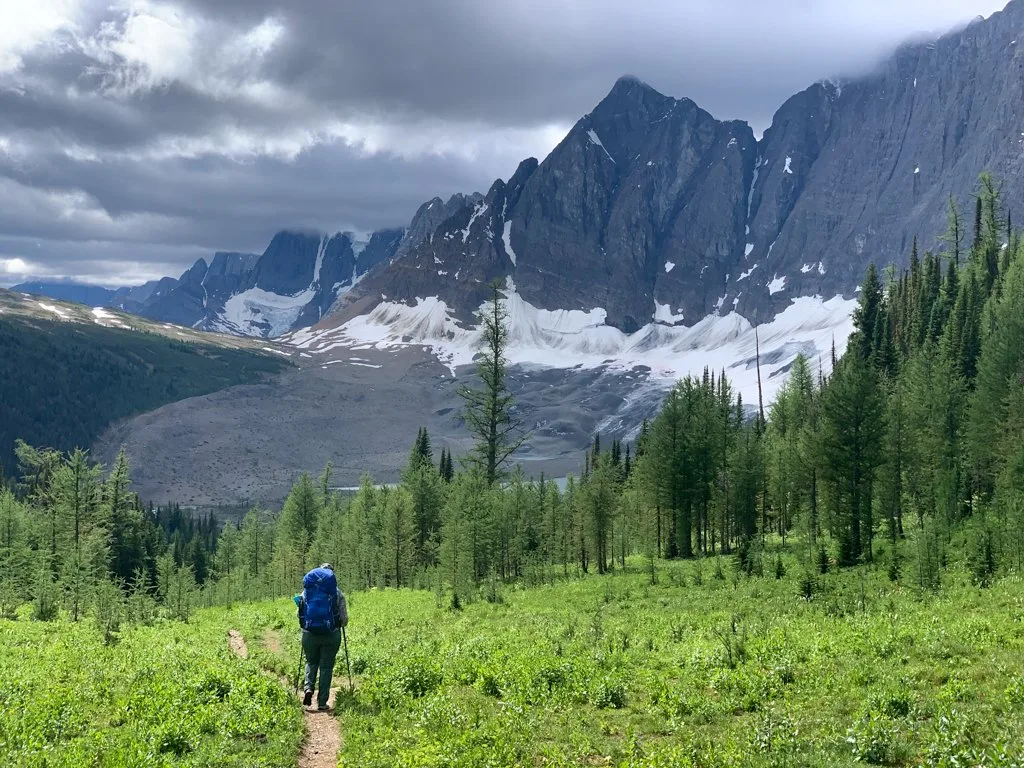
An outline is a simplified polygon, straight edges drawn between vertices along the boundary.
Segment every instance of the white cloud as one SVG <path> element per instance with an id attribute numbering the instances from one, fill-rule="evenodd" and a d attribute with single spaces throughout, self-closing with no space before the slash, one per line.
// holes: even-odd
<path id="1" fill-rule="evenodd" d="M 0 273 L 6 275 L 21 276 L 29 274 L 34 270 L 38 270 L 45 269 L 42 265 L 32 264 L 20 257 L 11 257 L 7 258 L 0 258 Z"/>
<path id="2" fill-rule="evenodd" d="M 477 123 L 461 123 L 438 120 L 423 120 L 409 123 L 365 120 L 337 123 L 331 127 L 331 133 L 349 146 L 368 154 L 389 153 L 409 160 L 428 155 L 451 156 L 470 161 L 478 161 L 498 155 L 522 159 L 528 156 L 545 157 L 567 133 L 570 126 L 556 123 L 530 128 L 496 128 Z M 510 163 L 506 161 L 501 164 L 507 168 Z"/>
<path id="3" fill-rule="evenodd" d="M 81 10 L 80 3 L 75 0 L 0 0 L 0 74 L 9 73 L 20 68 L 24 55 L 43 45 L 56 45 L 58 33 L 72 31 L 76 26 Z"/>
<path id="4" fill-rule="evenodd" d="M 218 98 L 245 98 L 269 106 L 288 101 L 287 90 L 261 76 L 261 60 L 270 53 L 285 32 L 285 27 L 276 18 L 268 17 L 251 27 L 236 29 L 199 15 L 192 15 L 171 3 L 148 0 L 124 0 L 111 8 L 119 13 L 116 18 L 104 21 L 93 33 L 77 40 L 81 50 L 96 61 L 90 72 L 100 76 L 104 93 L 111 97 L 125 99 L 177 83 Z"/>

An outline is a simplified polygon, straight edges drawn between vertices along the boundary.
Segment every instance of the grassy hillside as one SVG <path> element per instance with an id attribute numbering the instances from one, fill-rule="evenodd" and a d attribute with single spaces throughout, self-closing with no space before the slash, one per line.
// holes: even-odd
<path id="1" fill-rule="evenodd" d="M 389 590 L 350 594 L 349 646 L 356 679 L 355 695 L 341 695 L 336 713 L 344 740 L 339 763 L 346 766 L 620 766 L 624 768 L 695 766 L 1018 765 L 1024 756 L 1019 736 L 1024 730 L 1024 587 L 1015 575 L 984 589 L 971 587 L 966 573 L 949 572 L 941 594 L 927 594 L 892 583 L 883 567 L 826 574 L 814 599 L 802 599 L 795 554 L 782 555 L 788 575 L 740 576 L 729 558 L 658 565 L 656 584 L 639 571 L 509 590 L 455 612 L 438 606 L 433 593 Z M 301 728 L 298 702 L 257 677 L 256 666 L 293 677 L 298 656 L 293 604 L 286 599 L 199 612 L 188 625 L 165 622 L 123 629 L 119 644 L 104 647 L 91 624 L 0 623 L 0 760 L 13 765 L 46 765 L 131 764 L 131 756 L 154 755 L 152 765 L 293 765 Z M 247 636 L 252 661 L 239 662 L 226 652 L 226 632 L 233 627 Z M 336 683 L 347 688 L 343 655 L 338 661 Z"/>
<path id="2" fill-rule="evenodd" d="M 89 446 L 109 424 L 119 419 L 159 407 L 170 402 L 253 381 L 280 371 L 285 364 L 280 356 L 265 353 L 251 340 L 237 340 L 146 322 L 130 316 L 106 312 L 97 317 L 89 308 L 52 301 L 38 301 L 0 290 L 0 467 L 9 474 L 14 471 L 13 445 L 18 437 L 31 444 L 67 450 Z"/>

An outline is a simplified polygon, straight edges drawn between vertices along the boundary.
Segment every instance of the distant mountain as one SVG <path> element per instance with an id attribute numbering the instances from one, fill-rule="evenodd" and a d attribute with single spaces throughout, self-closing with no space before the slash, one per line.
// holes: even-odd
<path id="1" fill-rule="evenodd" d="M 364 237 L 283 232 L 260 257 L 225 256 L 118 300 L 141 302 L 143 314 L 230 333 L 278 337 L 271 348 L 289 353 L 299 373 L 257 392 L 233 391 L 134 420 L 122 432 L 146 448 L 152 488 L 171 487 L 187 474 L 200 494 L 217 487 L 226 461 L 245 488 L 289 483 L 298 470 L 333 460 L 355 480 L 363 470 L 397 478 L 408 456 L 396 447 L 420 423 L 456 446 L 465 433 L 453 380 L 420 350 L 424 347 L 458 379 L 473 361 L 481 338 L 474 315 L 497 280 L 511 321 L 508 352 L 517 399 L 531 426 L 530 461 L 576 461 L 595 432 L 628 439 L 660 405 L 665 390 L 686 374 L 724 371 L 747 404 L 772 400 L 799 352 L 828 368 L 832 348 L 842 354 L 851 328 L 857 288 L 869 263 L 906 265 L 915 234 L 922 250 L 940 248 L 950 196 L 960 201 L 963 228 L 971 240 L 976 176 L 987 169 L 1001 184 L 1002 201 L 1019 222 L 1024 193 L 1024 0 L 1013 0 L 1004 11 L 937 40 L 904 46 L 867 77 L 815 84 L 784 102 L 760 140 L 744 122 L 719 120 L 690 100 L 673 98 L 632 77 L 623 77 L 543 161 L 525 159 L 508 180 L 496 180 L 485 193 L 425 201 L 406 228 Z M 236 447 L 261 441 L 270 459 L 258 466 Z M 336 435 L 365 434 L 376 447 L 354 446 Z M 327 426 L 323 402 L 342 403 Z M 210 440 L 201 450 L 195 436 L 204 429 Z M 103 443 L 116 451 L 123 433 Z M 293 428 L 274 433 L 282 419 Z"/>
<path id="2" fill-rule="evenodd" d="M 119 306 L 150 318 L 201 329 L 245 336 L 273 337 L 318 322 L 339 296 L 356 284 L 368 270 L 393 256 L 401 241 L 403 229 L 376 231 L 364 240 L 349 232 L 330 235 L 283 231 L 276 234 L 263 254 L 217 252 L 209 264 L 201 258 L 177 279 L 164 278 L 138 306 L 130 306 L 130 296 Z"/>
<path id="3" fill-rule="evenodd" d="M 848 305 L 869 262 L 905 264 L 915 234 L 924 248 L 937 248 L 951 194 L 966 199 L 979 173 L 989 169 L 1000 182 L 1011 213 L 1024 201 L 1024 0 L 1013 0 L 1004 11 L 931 42 L 905 45 L 871 75 L 848 81 L 819 82 L 784 102 L 760 141 L 744 121 L 720 121 L 691 101 L 665 96 L 635 77 L 623 77 L 542 162 L 525 159 L 508 181 L 496 180 L 487 192 L 424 202 L 406 228 L 374 233 L 371 237 L 280 232 L 262 255 L 217 254 L 209 265 L 202 258 L 179 278 L 161 281 L 145 296 L 117 294 L 114 304 L 156 319 L 235 334 L 274 337 L 311 326 L 330 333 L 355 321 L 377 325 L 387 339 L 428 341 L 468 327 L 494 279 L 527 310 L 532 326 L 518 334 L 544 339 L 545 350 L 583 344 L 589 355 L 598 345 L 612 359 L 639 345 L 674 347 L 684 330 L 721 318 L 739 329 L 770 322 L 799 305 L 839 331 L 847 324 Z M 793 346 L 777 359 L 781 370 L 796 352 Z M 430 323 L 419 322 L 425 306 L 432 301 Z M 579 358 L 553 356 L 560 363 L 575 364 Z M 565 324 L 573 311 L 585 319 Z"/>
<path id="4" fill-rule="evenodd" d="M 363 239 L 351 232 L 330 235 L 283 231 L 276 234 L 263 254 L 216 252 L 210 262 L 200 258 L 178 278 L 166 277 L 137 287 L 109 290 L 73 283 L 25 283 L 16 290 L 94 306 L 115 308 L 162 322 L 243 336 L 273 337 L 317 323 L 343 293 L 351 289 L 370 269 L 394 257 L 403 241 L 404 229 L 374 231 Z M 462 203 L 463 196 L 452 199 Z"/>
<path id="5" fill-rule="evenodd" d="M 97 286 L 71 282 L 27 282 L 11 287 L 12 291 L 49 297 L 81 304 L 104 307 L 110 305 L 117 291 Z"/>
<path id="6" fill-rule="evenodd" d="M 717 120 L 690 100 L 667 97 L 636 78 L 624 76 L 543 161 L 525 160 L 507 182 L 498 179 L 486 194 L 422 206 L 395 258 L 343 296 L 326 319 L 301 338 L 312 348 L 321 339 L 387 339 L 396 344 L 418 341 L 446 351 L 452 361 L 468 358 L 451 350 L 497 279 L 513 310 L 513 339 L 530 339 L 518 357 L 567 366 L 596 361 L 645 361 L 659 348 L 667 371 L 699 371 L 715 357 L 699 335 L 720 346 L 722 333 L 746 334 L 752 325 L 770 323 L 811 332 L 816 342 L 786 342 L 770 356 L 769 374 L 785 371 L 798 350 L 815 358 L 835 339 L 843 347 L 854 295 L 869 263 L 906 265 L 915 235 L 924 249 L 940 248 L 950 196 L 960 199 L 963 229 L 970 230 L 973 214 L 971 194 L 981 171 L 993 172 L 1011 214 L 1024 206 L 1024 0 L 1013 0 L 1004 11 L 931 42 L 905 45 L 871 75 L 848 81 L 819 82 L 783 103 L 759 142 L 746 122 Z"/>

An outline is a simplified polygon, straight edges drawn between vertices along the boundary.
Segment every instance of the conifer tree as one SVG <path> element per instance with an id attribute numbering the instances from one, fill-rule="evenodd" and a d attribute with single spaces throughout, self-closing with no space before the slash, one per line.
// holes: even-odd
<path id="1" fill-rule="evenodd" d="M 97 580 L 105 575 L 108 557 L 106 520 L 101 512 L 100 479 L 100 468 L 90 463 L 86 452 L 78 448 L 55 472 L 53 478 L 53 501 L 60 524 L 58 573 L 67 593 L 72 620 L 78 621 Z"/>
<path id="2" fill-rule="evenodd" d="M 114 577 L 127 584 L 136 570 L 145 566 L 145 552 L 142 528 L 142 516 L 135 496 L 131 491 L 130 465 L 123 446 L 118 454 L 103 489 L 103 501 L 106 507 L 110 522 L 111 573 Z"/>
<path id="3" fill-rule="evenodd" d="M 581 488 L 581 503 L 585 517 L 584 525 L 589 543 L 588 550 L 593 553 L 593 559 L 600 574 L 605 573 L 614 554 L 611 548 L 614 534 L 614 518 L 617 504 L 618 490 L 617 473 L 608 454 L 597 454 L 591 474 Z"/>
<path id="4" fill-rule="evenodd" d="M 490 515 L 490 493 L 486 479 L 480 472 L 471 470 L 456 475 L 445 505 L 442 518 L 442 535 L 440 553 L 440 569 L 452 591 L 455 605 L 469 601 L 472 597 L 474 587 L 482 576 L 486 550 L 486 526 L 484 519 Z"/>
<path id="5" fill-rule="evenodd" d="M 378 554 L 382 547 L 379 518 L 380 492 L 375 488 L 369 475 L 364 473 L 361 478 L 359 490 L 351 499 L 343 519 L 344 528 L 343 539 L 345 553 L 341 560 L 342 575 L 346 582 L 367 589 L 377 586 L 382 586 L 381 563 L 383 559 Z"/>
<path id="6" fill-rule="evenodd" d="M 844 565 L 854 564 L 863 556 L 871 559 L 873 481 L 882 457 L 881 446 L 883 434 L 883 401 L 880 394 L 877 374 L 871 364 L 858 354 L 846 356 L 833 375 L 823 395 L 822 428 L 823 473 L 830 486 L 832 501 L 831 508 L 833 533 L 840 543 L 840 562 Z"/>
<path id="7" fill-rule="evenodd" d="M 906 468 L 909 424 L 907 420 L 906 401 L 906 386 L 901 378 L 891 382 L 888 392 L 883 449 L 883 461 L 880 468 L 880 506 L 886 517 L 888 538 L 894 543 L 904 536 L 903 517 L 904 482 Z"/>
<path id="8" fill-rule="evenodd" d="M 332 462 L 328 461 L 323 470 L 319 478 L 318 482 L 320 493 L 320 501 L 321 507 L 326 508 L 330 500 L 331 492 L 331 484 L 333 468 Z"/>
<path id="9" fill-rule="evenodd" d="M 286 583 L 298 583 L 305 571 L 313 565 L 310 558 L 310 551 L 317 528 L 321 507 L 320 496 L 308 473 L 303 473 L 291 490 L 285 502 L 277 525 L 275 553 L 279 561 L 280 573 Z"/>
<path id="10" fill-rule="evenodd" d="M 381 519 L 381 533 L 386 555 L 384 572 L 386 583 L 397 588 L 409 585 L 410 572 L 416 558 L 416 523 L 414 519 L 412 500 L 407 490 L 402 486 L 385 490 Z M 425 468 L 422 464 L 417 470 L 418 475 L 421 471 L 426 476 Z M 433 479 L 433 471 L 428 473 Z"/>
<path id="11" fill-rule="evenodd" d="M 1010 392 L 1018 386 L 1024 371 L 1024 258 L 1019 252 L 1011 262 L 1003 282 L 1003 289 L 998 297 L 992 300 L 990 313 L 991 327 L 982 344 L 977 365 L 977 381 L 971 404 L 970 418 L 967 432 L 974 474 L 979 489 L 986 497 L 991 494 L 1002 468 L 1005 446 L 998 440 L 1004 433 L 1004 426 L 1011 415 L 1007 409 Z"/>
<path id="12" fill-rule="evenodd" d="M 462 387 L 457 391 L 465 402 L 464 416 L 468 429 L 477 441 L 474 450 L 466 460 L 469 465 L 480 470 L 489 486 L 493 486 L 504 473 L 504 466 L 514 452 L 523 445 L 527 437 L 522 419 L 516 412 L 514 406 L 515 400 L 508 388 L 508 363 L 505 354 L 509 339 L 508 313 L 500 294 L 499 284 L 495 283 L 491 286 L 492 294 L 487 306 L 479 315 L 482 327 L 483 348 L 477 364 L 478 388 Z"/>
<path id="13" fill-rule="evenodd" d="M 402 485 L 407 490 L 412 510 L 412 518 L 415 531 L 415 561 L 417 565 L 427 567 L 435 564 L 437 540 L 441 526 L 441 513 L 444 503 L 444 478 L 435 471 L 429 458 L 424 457 L 423 453 L 414 450 L 409 465 L 403 474 Z"/>
<path id="14" fill-rule="evenodd" d="M 237 562 L 244 579 L 257 581 L 267 576 L 267 572 L 273 553 L 273 532 L 267 522 L 267 513 L 257 508 L 253 508 L 248 511 L 240 526 Z"/>
<path id="15" fill-rule="evenodd" d="M 876 328 L 879 324 L 879 315 L 882 310 L 882 288 L 876 268 L 873 263 L 868 268 L 867 275 L 862 285 L 857 307 L 854 317 L 855 326 L 858 332 L 854 339 L 856 343 L 855 349 L 862 359 L 869 360 L 874 357 L 875 345 L 878 338 Z"/>
<path id="16" fill-rule="evenodd" d="M 26 511 L 9 489 L 1 489 L 0 494 L 0 594 L 16 594 L 32 581 L 32 556 L 29 539 L 30 533 Z M 13 612 L 13 606 L 0 605 L 0 615 L 5 615 L 9 612 Z"/>
<path id="17" fill-rule="evenodd" d="M 954 197 L 950 194 L 947 210 L 947 228 L 941 239 L 952 251 L 950 261 L 955 267 L 960 264 L 965 233 L 961 215 Z"/>

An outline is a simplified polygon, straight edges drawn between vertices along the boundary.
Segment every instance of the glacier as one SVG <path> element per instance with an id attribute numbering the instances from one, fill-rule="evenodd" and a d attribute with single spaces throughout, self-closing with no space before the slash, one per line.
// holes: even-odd
<path id="1" fill-rule="evenodd" d="M 701 375 L 705 368 L 718 372 L 724 371 L 747 403 L 757 402 L 757 351 L 760 347 L 762 389 L 767 403 L 780 388 L 795 357 L 802 352 L 815 370 L 829 368 L 833 344 L 837 354 L 842 354 L 852 329 L 856 299 L 811 297 L 796 297 L 771 321 L 755 327 L 737 312 L 708 315 L 690 327 L 652 322 L 630 335 L 605 323 L 607 313 L 603 308 L 550 310 L 538 308 L 523 298 L 509 279 L 503 291 L 510 329 L 507 357 L 510 364 L 560 369 L 579 368 L 628 372 L 643 366 L 652 385 L 665 390 L 685 375 Z M 416 346 L 426 348 L 454 374 L 458 368 L 472 364 L 481 342 L 481 329 L 460 324 L 444 301 L 435 296 L 417 298 L 412 305 L 384 300 L 370 312 L 351 319 L 337 327 L 301 329 L 277 340 L 318 357 L 319 366 L 325 357 L 357 348 L 384 350 Z"/>

